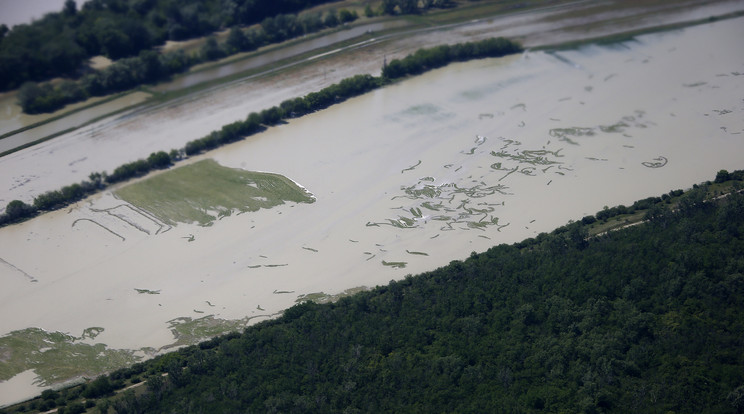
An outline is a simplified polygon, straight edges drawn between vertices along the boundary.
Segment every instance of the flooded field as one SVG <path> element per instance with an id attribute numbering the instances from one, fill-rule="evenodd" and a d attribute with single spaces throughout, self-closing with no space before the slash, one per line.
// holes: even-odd
<path id="1" fill-rule="evenodd" d="M 0 154 L 18 147 L 32 143 L 59 132 L 79 127 L 109 114 L 135 106 L 147 100 L 151 95 L 144 92 L 133 92 L 86 109 L 65 116 L 59 119 L 51 119 L 58 114 L 46 114 L 30 115 L 21 113 L 19 105 L 15 105 L 15 94 L 6 94 L 0 101 L 0 107 L 5 108 L 5 114 L 0 115 L 0 134 L 7 134 L 33 124 L 46 122 L 23 133 L 16 133 L 0 140 Z M 105 99 L 95 97 L 76 104 L 65 107 L 64 111 L 73 111 Z"/>
<path id="2" fill-rule="evenodd" d="M 217 218 L 203 222 L 162 218 L 157 207 L 124 202 L 127 185 L 22 224 L 0 229 L 1 311 L 0 334 L 4 335 L 0 391 L 0 405 L 10 400 L 31 377 L 46 385 L 74 375 L 49 373 L 51 362 L 42 356 L 60 348 L 82 347 L 61 356 L 66 366 L 79 366 L 78 376 L 101 371 L 100 358 L 125 362 L 271 317 L 300 300 L 342 294 L 349 289 L 379 285 L 440 266 L 500 243 L 514 243 L 603 209 L 712 179 L 718 169 L 741 170 L 744 156 L 744 51 L 738 43 L 744 34 L 744 19 L 739 18 L 665 33 L 643 36 L 626 43 L 556 52 L 528 52 L 522 55 L 457 64 L 370 93 L 188 161 L 193 165 L 205 160 L 218 170 L 276 173 L 314 196 L 314 203 L 289 201 L 253 212 L 236 205 L 192 204 Z M 160 122 L 156 137 L 144 151 L 168 149 L 167 143 L 186 128 L 165 117 L 157 121 L 144 114 L 130 118 L 126 133 L 136 135 L 145 122 Z M 18 184 L 2 194 L 4 201 L 31 195 L 22 185 L 35 178 L 15 176 Z M 104 127 L 89 141 L 126 141 L 123 131 L 111 136 Z M 40 153 L 64 149 L 52 140 L 36 149 Z M 196 118 L 228 117 L 210 113 L 207 101 Z M 142 185 L 171 171 L 129 185 Z M 219 207 L 229 208 L 234 214 L 219 214 Z"/>
<path id="3" fill-rule="evenodd" d="M 342 42 L 357 38 L 365 34 L 392 29 L 406 25 L 404 21 L 387 21 L 358 26 L 348 29 L 343 29 L 327 35 L 320 36 L 307 42 L 298 43 L 264 53 L 252 58 L 243 60 L 209 69 L 188 74 L 173 81 L 158 85 L 154 90 L 161 91 L 172 91 L 193 86 L 197 84 L 232 75 L 284 60 L 304 53 L 308 50 L 321 49 Z M 224 60 L 234 60 L 233 57 Z M 334 53 L 333 50 L 327 53 Z"/>

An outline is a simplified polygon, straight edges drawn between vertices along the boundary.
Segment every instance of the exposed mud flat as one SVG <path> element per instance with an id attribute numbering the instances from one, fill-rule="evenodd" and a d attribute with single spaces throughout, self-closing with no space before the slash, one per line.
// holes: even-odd
<path id="1" fill-rule="evenodd" d="M 73 206 L 0 231 L 2 288 L 0 298 L 2 314 L 16 316 L 0 320 L 0 335 L 33 327 L 76 334 L 90 327 L 103 327 L 93 342 L 148 355 L 175 343 L 174 326 L 205 321 L 204 334 L 215 320 L 232 321 L 231 329 L 270 317 L 314 292 L 338 293 L 352 287 L 377 285 L 436 267 L 497 244 L 515 242 L 600 210 L 605 205 L 625 204 L 713 178 L 717 169 L 741 169 L 744 146 L 744 52 L 738 43 L 744 33 L 743 18 L 642 37 L 631 42 L 550 53 L 537 52 L 454 65 L 384 88 L 207 154 L 223 166 L 280 174 L 304 186 L 317 200 L 311 204 L 290 202 L 267 209 L 222 217 L 208 226 L 179 223 L 163 231 L 108 192 Z M 118 140 L 120 148 L 148 122 L 148 132 L 163 131 L 165 141 L 191 127 L 161 115 L 158 119 L 144 113 L 86 140 Z M 225 116 L 211 111 L 208 100 L 199 104 L 198 119 Z M 38 154 L 65 148 L 54 140 L 41 145 Z M 151 150 L 165 149 L 156 134 Z M 15 198 L 24 191 L 15 189 L 2 196 Z"/>

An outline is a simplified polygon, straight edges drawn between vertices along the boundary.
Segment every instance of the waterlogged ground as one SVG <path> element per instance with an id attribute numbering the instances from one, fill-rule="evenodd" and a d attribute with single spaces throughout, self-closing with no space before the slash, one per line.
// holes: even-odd
<path id="1" fill-rule="evenodd" d="M 193 188 L 247 189 L 247 171 L 268 171 L 300 184 L 315 197 L 314 203 L 291 201 L 249 212 L 250 200 L 268 201 L 273 195 L 251 195 L 233 204 L 204 191 L 204 201 L 190 203 L 188 186 L 173 190 L 191 209 L 216 218 L 207 227 L 193 214 L 182 220 L 166 214 L 151 191 L 142 202 L 125 203 L 127 188 L 177 188 L 159 181 L 180 170 L 172 170 L 25 223 L 0 230 L 1 310 L 7 317 L 0 319 L 2 375 L 0 394 L 8 402 L 7 390 L 29 380 L 29 369 L 45 384 L 62 379 L 54 364 L 70 365 L 68 356 L 50 357 L 79 345 L 78 375 L 100 370 L 99 359 L 122 363 L 263 320 L 302 300 L 327 300 L 352 288 L 376 285 L 434 268 L 497 244 L 515 242 L 616 204 L 625 204 L 713 178 L 719 169 L 742 169 L 744 146 L 744 51 L 738 43 L 744 34 L 744 20 L 738 19 L 661 34 L 644 36 L 632 42 L 549 53 L 539 52 L 454 65 L 377 91 L 207 154 L 188 167 L 215 169 L 199 175 Z M 235 174 L 244 177 L 237 187 L 225 186 L 222 178 Z"/>
<path id="2" fill-rule="evenodd" d="M 106 210 L 111 214 L 121 214 L 112 211 L 131 209 L 135 215 L 139 214 L 146 223 L 141 226 L 146 227 L 152 222 L 158 227 L 154 233 L 168 230 L 177 223 L 197 223 L 203 226 L 211 225 L 215 220 L 230 216 L 234 212 L 242 213 L 258 211 L 263 208 L 271 208 L 290 200 L 296 203 L 312 203 L 315 199 L 301 187 L 287 178 L 277 174 L 253 172 L 223 167 L 212 160 L 206 159 L 189 165 L 176 168 L 153 177 L 124 187 L 115 191 L 115 195 L 128 203 L 113 209 Z M 135 218 L 127 223 L 139 227 Z M 123 218 L 123 214 L 116 217 Z"/>

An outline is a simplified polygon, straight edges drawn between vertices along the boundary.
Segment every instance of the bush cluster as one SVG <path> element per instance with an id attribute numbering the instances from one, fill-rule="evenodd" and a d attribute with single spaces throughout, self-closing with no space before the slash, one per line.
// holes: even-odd
<path id="1" fill-rule="evenodd" d="M 470 42 L 451 45 L 445 45 L 424 49 L 420 49 L 413 54 L 409 55 L 402 59 L 393 60 L 383 68 L 383 77 L 390 79 L 395 79 L 410 75 L 419 74 L 429 70 L 444 66 L 452 62 L 491 57 L 498 57 L 523 51 L 520 45 L 505 38 L 491 38 L 478 42 Z"/>

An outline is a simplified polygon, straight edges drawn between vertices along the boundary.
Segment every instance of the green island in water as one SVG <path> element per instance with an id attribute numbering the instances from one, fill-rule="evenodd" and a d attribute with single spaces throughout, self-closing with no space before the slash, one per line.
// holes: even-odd
<path id="1" fill-rule="evenodd" d="M 263 208 L 267 209 L 291 201 L 299 203 L 313 203 L 316 199 L 303 188 L 282 175 L 262 172 L 255 172 L 221 166 L 211 158 L 173 169 L 128 185 L 115 191 L 116 196 L 127 202 L 152 214 L 165 223 L 174 226 L 177 222 L 186 223 L 198 223 L 203 226 L 210 225 L 214 220 L 231 214 L 235 211 L 242 212 L 256 211 Z"/>

